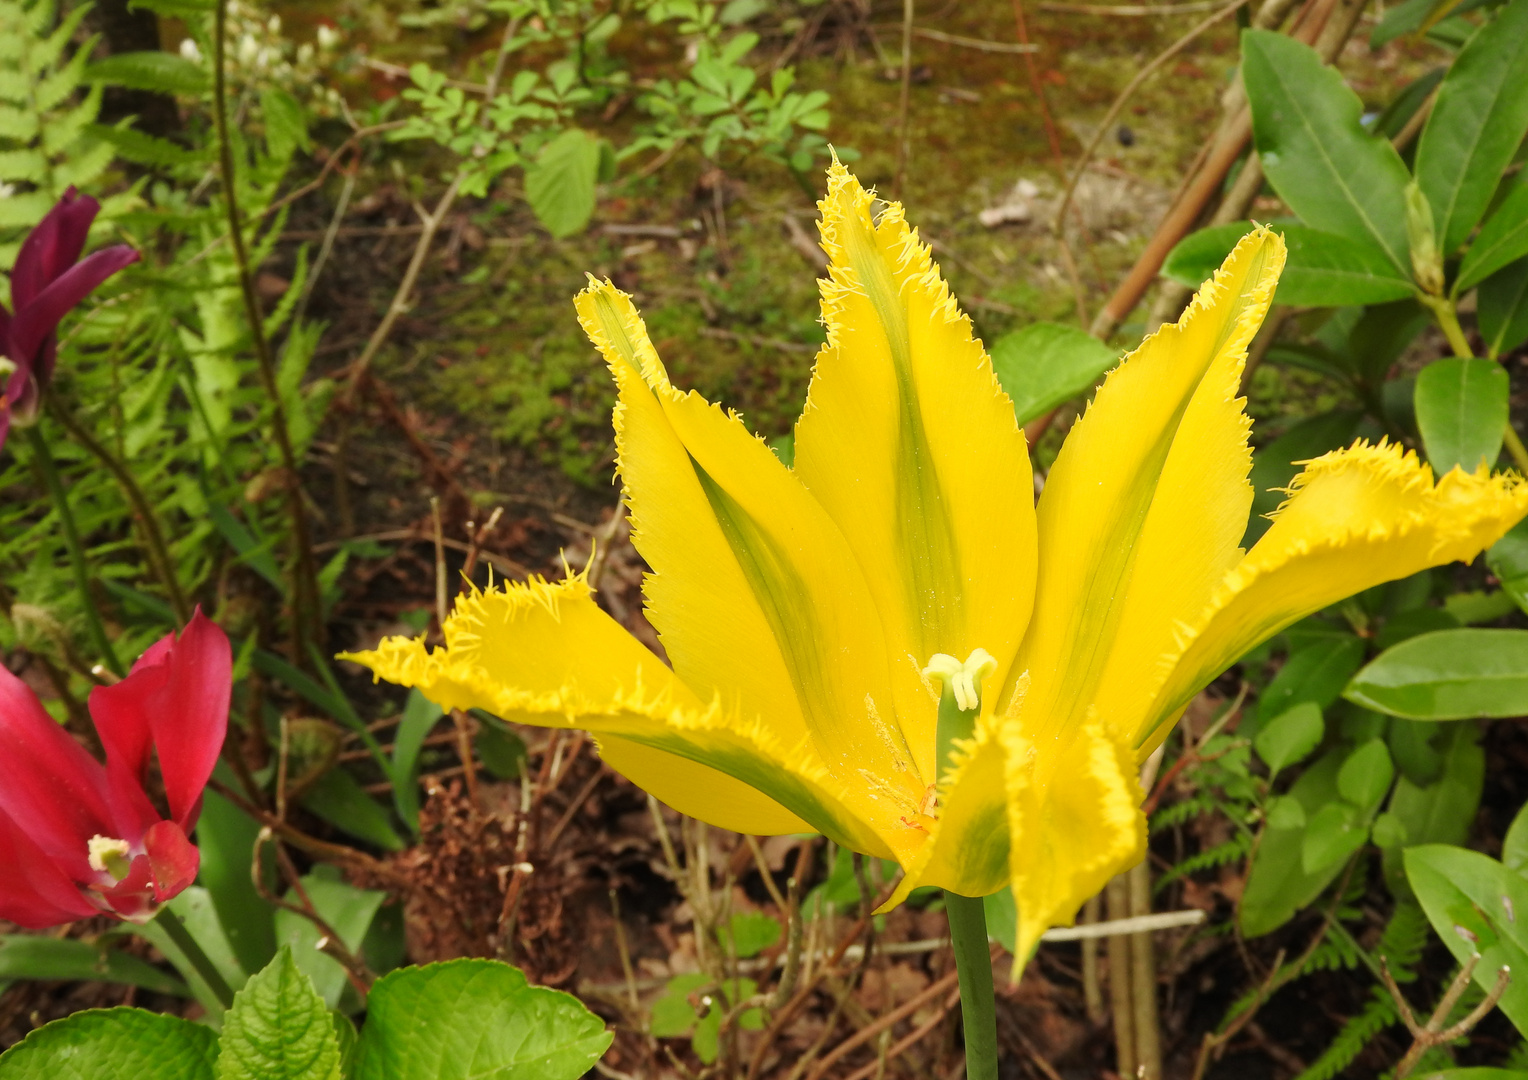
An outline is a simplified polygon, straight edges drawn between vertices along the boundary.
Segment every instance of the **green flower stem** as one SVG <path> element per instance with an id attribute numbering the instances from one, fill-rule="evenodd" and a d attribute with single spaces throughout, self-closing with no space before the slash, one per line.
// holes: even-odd
<path id="1" fill-rule="evenodd" d="M 34 460 L 42 476 L 62 525 L 76 587 L 85 612 L 88 631 L 97 652 L 110 670 L 122 677 L 126 672 L 105 632 L 90 589 L 90 577 L 85 553 L 63 484 L 50 450 L 38 427 L 33 425 L 23 429 Z"/>
<path id="2" fill-rule="evenodd" d="M 967 1080 L 997 1080 L 998 1070 L 993 976 L 983 900 L 945 891 L 945 902 L 958 974 L 962 1010 Z"/>
<path id="3" fill-rule="evenodd" d="M 176 914 L 167 906 L 162 908 L 153 921 L 160 927 L 179 950 L 225 1009 L 232 1006 L 234 993 L 226 980 Z"/>

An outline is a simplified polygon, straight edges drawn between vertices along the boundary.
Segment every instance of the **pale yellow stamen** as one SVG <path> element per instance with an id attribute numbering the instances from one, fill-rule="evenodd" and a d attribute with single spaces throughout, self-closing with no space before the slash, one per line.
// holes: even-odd
<path id="1" fill-rule="evenodd" d="M 118 881 L 125 879 L 131 870 L 130 845 L 124 840 L 97 834 L 88 841 L 89 865 L 98 872 L 108 873 Z"/>
<path id="2" fill-rule="evenodd" d="M 926 677 L 939 677 L 953 694 L 961 711 L 966 712 L 975 710 L 980 705 L 980 681 L 997 668 L 997 661 L 983 648 L 974 649 L 964 663 L 952 655 L 940 653 L 933 655 L 922 673 Z"/>

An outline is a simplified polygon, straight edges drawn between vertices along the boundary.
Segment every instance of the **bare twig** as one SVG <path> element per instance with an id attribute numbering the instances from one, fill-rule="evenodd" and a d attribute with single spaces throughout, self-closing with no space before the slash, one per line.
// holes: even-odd
<path id="1" fill-rule="evenodd" d="M 1446 1045 L 1464 1036 L 1495 1008 L 1511 981 L 1510 967 L 1503 965 L 1498 971 L 1495 984 L 1485 997 L 1469 1014 L 1453 1025 L 1444 1027 L 1451 1012 L 1470 984 L 1481 957 L 1477 952 L 1465 961 L 1426 1023 L 1420 1025 L 1382 957 L 1380 969 L 1381 978 L 1414 1041 L 1394 1071 L 1395 1080 L 1404 1080 L 1413 1070 L 1427 1051 L 1437 1046 Z"/>
<path id="2" fill-rule="evenodd" d="M 915 0 L 903 0 L 903 16 L 901 42 L 901 61 L 898 124 L 898 152 L 893 188 L 898 197 L 903 196 L 903 183 L 910 149 L 909 114 L 911 71 L 911 47 Z"/>

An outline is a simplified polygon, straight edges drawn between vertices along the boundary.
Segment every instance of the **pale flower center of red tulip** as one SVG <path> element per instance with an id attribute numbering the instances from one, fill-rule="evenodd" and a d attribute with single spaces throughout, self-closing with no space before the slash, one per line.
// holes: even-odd
<path id="1" fill-rule="evenodd" d="M 124 840 L 97 834 L 88 841 L 89 865 L 98 872 L 109 873 L 116 881 L 122 881 L 129 875 L 131 863 L 130 845 Z"/>

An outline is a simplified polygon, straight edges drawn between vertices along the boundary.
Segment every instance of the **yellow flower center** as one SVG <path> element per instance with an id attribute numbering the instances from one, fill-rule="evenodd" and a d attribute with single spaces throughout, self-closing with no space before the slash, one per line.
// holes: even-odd
<path id="1" fill-rule="evenodd" d="M 131 863 L 130 845 L 124 840 L 97 834 L 88 841 L 89 865 L 98 872 L 108 873 L 117 881 L 123 880 L 129 875 Z"/>

